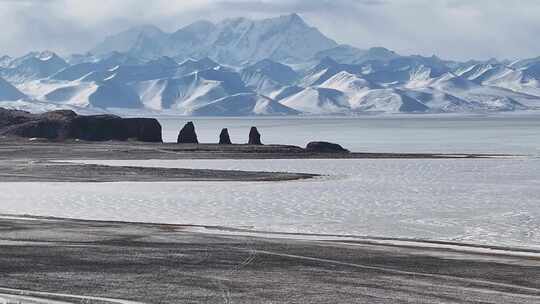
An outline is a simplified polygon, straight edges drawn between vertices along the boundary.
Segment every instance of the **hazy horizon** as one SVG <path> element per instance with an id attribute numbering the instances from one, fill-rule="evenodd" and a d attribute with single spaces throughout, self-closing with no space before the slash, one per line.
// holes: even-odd
<path id="1" fill-rule="evenodd" d="M 540 14 L 540 3 L 533 0 L 523 0 L 517 6 L 501 0 L 489 1 L 437 0 L 433 1 L 421 0 L 402 1 L 398 0 L 363 0 L 359 1 L 345 0 L 296 0 L 292 1 L 276 0 L 247 1 L 241 0 L 193 0 L 172 2 L 160 0 L 149 2 L 138 0 L 110 0 L 105 7 L 101 3 L 72 0 L 48 0 L 44 1 L 28 0 L 0 0 L 0 16 L 4 21 L 3 34 L 0 41 L 3 46 L 2 55 L 20 56 L 31 51 L 50 50 L 63 55 L 86 52 L 106 37 L 134 26 L 152 24 L 169 33 L 198 20 L 207 20 L 215 22 L 228 18 L 241 17 L 259 19 L 294 13 L 298 13 L 310 25 L 316 27 L 324 34 L 339 43 L 348 44 L 359 48 L 384 47 L 404 55 L 417 54 L 427 56 L 435 55 L 442 58 L 454 60 L 485 59 L 493 58 L 510 59 L 537 57 L 540 53 L 540 47 L 535 38 L 540 26 L 537 21 Z"/>

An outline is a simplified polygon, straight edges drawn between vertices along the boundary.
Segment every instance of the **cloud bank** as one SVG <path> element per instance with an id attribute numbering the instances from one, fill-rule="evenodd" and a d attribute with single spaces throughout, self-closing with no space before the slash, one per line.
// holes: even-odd
<path id="1" fill-rule="evenodd" d="M 285 0 L 151 0 L 117 0 L 97 1 L 75 0 L 0 0 L 0 16 L 3 25 L 0 37 L 0 54 L 20 55 L 32 50 L 50 49 L 63 54 L 86 51 L 106 36 L 136 25 L 145 24 L 154 24 L 167 31 L 173 31 L 196 20 L 205 19 L 216 21 L 232 17 L 262 18 L 297 12 L 308 22 L 336 41 L 364 48 L 375 46 L 383 46 L 404 54 L 437 55 L 444 58 L 455 59 L 519 58 L 540 56 L 540 45 L 537 38 L 540 33 L 540 1 L 534 0 L 511 1 L 505 0 Z"/>

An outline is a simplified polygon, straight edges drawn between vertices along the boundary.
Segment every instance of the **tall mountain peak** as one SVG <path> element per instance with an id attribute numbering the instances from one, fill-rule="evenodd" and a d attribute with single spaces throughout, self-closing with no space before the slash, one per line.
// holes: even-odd
<path id="1" fill-rule="evenodd" d="M 178 60 L 183 60 L 191 57 L 198 58 L 209 57 L 222 63 L 237 64 L 248 62 L 255 62 L 267 58 L 282 62 L 304 60 L 312 57 L 317 52 L 337 46 L 335 42 L 325 36 L 314 27 L 309 26 L 298 14 L 292 14 L 259 20 L 253 20 L 245 18 L 226 19 L 216 24 L 208 21 L 198 21 L 180 29 L 172 34 L 165 33 L 153 35 L 149 35 L 139 28 L 129 30 L 108 38 L 92 51 L 99 52 L 116 50 L 146 59 L 152 59 L 164 56 L 169 56 Z M 140 35 L 144 36 L 142 40 Z"/>
<path id="2" fill-rule="evenodd" d="M 289 15 L 284 16 L 292 23 L 297 23 L 295 24 L 306 25 L 307 27 L 307 23 L 304 20 L 300 15 L 296 13 L 293 13 Z"/>
<path id="3" fill-rule="evenodd" d="M 101 55 L 110 53 L 115 51 L 120 52 L 127 52 L 134 47 L 136 43 L 142 39 L 148 38 L 147 41 L 159 40 L 168 35 L 155 25 L 141 25 L 139 26 L 135 26 L 117 34 L 106 37 L 104 41 L 92 49 L 89 53 L 96 55 Z"/>

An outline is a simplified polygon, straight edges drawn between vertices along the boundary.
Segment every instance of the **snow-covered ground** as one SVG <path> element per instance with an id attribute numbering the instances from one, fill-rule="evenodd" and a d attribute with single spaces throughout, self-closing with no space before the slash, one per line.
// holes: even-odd
<path id="1" fill-rule="evenodd" d="M 452 240 L 462 242 L 540 248 L 540 160 L 533 158 L 518 159 L 405 160 L 233 160 L 119 161 L 92 161 L 87 163 L 148 166 L 306 172 L 319 173 L 329 175 L 318 179 L 289 182 L 205 182 L 72 184 L 58 183 L 0 183 L 1 213 L 44 215 L 91 219 L 157 222 L 187 224 L 216 225 L 267 231 L 419 238 L 433 240 Z"/>

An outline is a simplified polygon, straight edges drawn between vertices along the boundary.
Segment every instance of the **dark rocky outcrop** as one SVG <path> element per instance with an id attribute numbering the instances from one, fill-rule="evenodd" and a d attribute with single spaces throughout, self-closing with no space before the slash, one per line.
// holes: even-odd
<path id="1" fill-rule="evenodd" d="M 327 142 L 320 141 L 316 142 L 310 142 L 306 147 L 306 152 L 323 153 L 350 153 L 350 151 L 344 148 L 338 144 Z"/>
<path id="2" fill-rule="evenodd" d="M 132 118 L 126 119 L 113 115 L 101 115 L 85 116 L 79 115 L 72 111 L 68 110 L 53 111 L 42 114 L 33 114 L 23 111 L 9 110 L 0 108 L 0 135 L 5 136 L 15 136 L 29 138 L 40 138 L 52 140 L 59 140 L 76 139 L 92 141 L 121 140 L 134 140 L 146 142 L 162 142 L 161 126 L 157 120 L 146 118 Z"/>
<path id="3" fill-rule="evenodd" d="M 2 128 L 26 122 L 30 120 L 34 115 L 28 112 L 16 110 L 10 110 L 2 108 L 0 108 L 0 128 Z"/>
<path id="4" fill-rule="evenodd" d="M 261 139 L 261 135 L 258 131 L 256 127 L 252 127 L 250 131 L 249 136 L 248 144 L 251 145 L 262 145 Z"/>
<path id="5" fill-rule="evenodd" d="M 228 145 L 232 144 L 227 128 L 223 128 L 220 134 L 219 139 L 219 144 L 222 145 Z"/>
<path id="6" fill-rule="evenodd" d="M 100 141 L 112 139 L 118 139 L 122 140 L 129 139 L 134 139 L 145 142 L 161 142 L 161 125 L 155 119 L 139 118 L 134 118 L 118 119 L 117 117 L 109 115 L 101 115 L 99 116 L 79 116 L 74 121 L 75 130 L 78 132 L 75 136 L 80 139 L 92 141 Z M 157 135 L 159 133 L 159 139 Z"/>
<path id="7" fill-rule="evenodd" d="M 197 144 L 199 143 L 193 122 L 188 122 L 180 131 L 178 136 L 177 143 L 182 144 L 188 143 L 193 144 Z"/>

